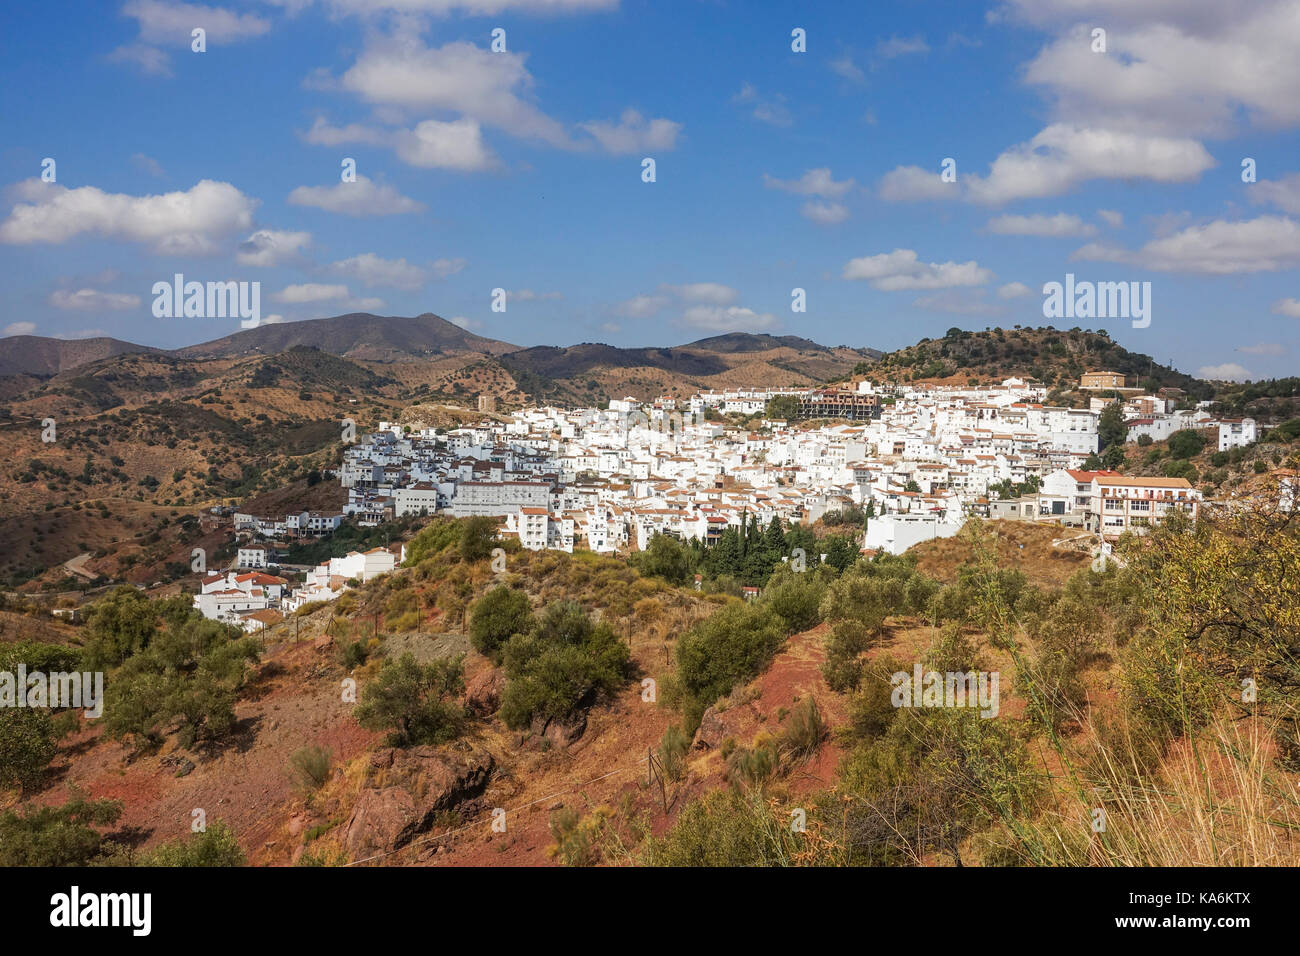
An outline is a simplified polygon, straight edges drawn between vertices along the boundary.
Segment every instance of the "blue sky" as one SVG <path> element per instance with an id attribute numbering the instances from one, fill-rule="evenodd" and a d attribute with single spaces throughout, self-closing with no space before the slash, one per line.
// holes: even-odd
<path id="1" fill-rule="evenodd" d="M 896 348 L 950 328 L 1044 324 L 1042 286 L 1073 273 L 1079 280 L 1151 282 L 1151 325 L 1135 329 L 1127 317 L 1056 322 L 1108 330 L 1122 344 L 1195 373 L 1238 379 L 1294 374 L 1300 335 L 1300 2 L 1078 0 L 794 4 L 610 0 L 234 0 L 218 6 L 131 0 L 5 6 L 0 36 L 0 269 L 4 334 L 111 336 L 170 348 L 230 334 L 238 320 L 154 317 L 152 286 L 180 271 L 190 281 L 260 281 L 264 321 L 291 321 L 360 310 L 401 316 L 433 311 L 479 333 L 520 344 L 674 345 L 732 329 L 803 335 L 824 343 Z M 505 313 L 490 310 L 493 288 L 510 290 Z M 339 181 L 344 157 L 357 161 L 358 182 Z M 791 311 L 793 288 L 806 289 L 807 312 Z M 1242 182 L 1242 158 L 1255 159 L 1257 182 Z M 956 182 L 940 181 L 941 162 L 956 160 Z M 192 28 L 206 30 L 206 51 L 192 52 Z M 655 159 L 656 182 L 642 182 L 643 158 Z M 494 28 L 505 30 L 505 53 L 490 50 Z M 791 50 L 794 28 L 806 31 L 806 52 Z M 43 159 L 55 160 L 55 182 L 41 181 Z"/>

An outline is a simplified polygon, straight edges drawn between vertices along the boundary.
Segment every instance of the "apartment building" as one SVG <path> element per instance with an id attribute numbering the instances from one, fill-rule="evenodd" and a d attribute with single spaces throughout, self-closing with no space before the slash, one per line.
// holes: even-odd
<path id="1" fill-rule="evenodd" d="M 544 481 L 467 481 L 458 483 L 449 508 L 453 517 L 485 516 L 502 517 L 515 513 L 522 507 L 548 509 L 553 483 Z"/>
<path id="2" fill-rule="evenodd" d="M 1096 370 L 1083 373 L 1080 379 L 1080 389 L 1086 390 L 1101 389 L 1124 389 L 1127 384 L 1127 378 L 1123 373 L 1106 370 Z"/>
<path id="3" fill-rule="evenodd" d="M 1142 533 L 1174 510 L 1180 510 L 1194 517 L 1198 512 L 1202 495 L 1185 478 L 1096 476 L 1093 480 L 1093 510 L 1089 513 L 1088 527 L 1108 538 L 1117 538 L 1127 530 Z"/>
<path id="4" fill-rule="evenodd" d="M 814 389 L 800 396 L 800 418 L 805 419 L 828 418 L 843 418 L 855 421 L 878 419 L 881 415 L 880 395 L 847 389 L 838 388 L 836 389 Z"/>

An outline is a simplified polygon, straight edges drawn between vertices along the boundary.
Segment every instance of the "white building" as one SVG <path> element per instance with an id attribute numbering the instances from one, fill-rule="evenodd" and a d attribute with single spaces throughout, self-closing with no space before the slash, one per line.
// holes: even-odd
<path id="1" fill-rule="evenodd" d="M 237 566 L 245 568 L 267 568 L 267 548 L 256 546 L 239 548 L 237 555 Z"/>
<path id="2" fill-rule="evenodd" d="M 964 518 L 943 518 L 927 514 L 890 514 L 871 518 L 868 523 L 864 541 L 864 550 L 880 550 L 892 555 L 899 555 L 918 543 L 939 538 L 947 538 L 955 536 L 964 524 Z"/>
<path id="3" fill-rule="evenodd" d="M 1244 447 L 1254 443 L 1257 439 L 1256 422 L 1252 417 L 1241 419 L 1223 419 L 1219 421 L 1218 430 L 1218 451 L 1226 451 L 1235 448 Z"/>

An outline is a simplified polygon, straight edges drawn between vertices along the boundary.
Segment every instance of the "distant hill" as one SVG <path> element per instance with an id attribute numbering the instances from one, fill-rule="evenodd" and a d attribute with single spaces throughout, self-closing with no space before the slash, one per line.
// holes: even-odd
<path id="1" fill-rule="evenodd" d="M 542 346 L 519 350 L 502 359 L 502 364 L 512 370 L 519 370 L 552 378 L 569 378 L 586 373 L 595 368 L 619 368 L 650 367 L 670 370 L 683 375 L 712 375 L 726 370 L 727 363 L 714 355 L 694 351 L 689 347 L 659 349 L 655 348 L 620 348 L 603 344 L 585 343 L 567 347 Z"/>
<path id="2" fill-rule="evenodd" d="M 831 351 L 826 347 L 808 339 L 797 336 L 775 336 L 763 333 L 730 332 L 698 340 L 682 347 L 693 349 L 728 353 L 762 351 L 779 348 L 790 348 L 802 351 Z"/>
<path id="3" fill-rule="evenodd" d="M 1076 390 L 1082 373 L 1092 370 L 1110 370 L 1130 375 L 1135 386 L 1156 389 L 1168 386 L 1184 390 L 1191 397 L 1205 399 L 1213 397 L 1214 386 L 1157 362 L 1149 355 L 1130 351 L 1111 340 L 1107 333 L 1076 329 L 1065 331 L 1045 327 L 978 331 L 951 330 L 942 339 L 923 339 L 915 345 L 885 354 L 869 373 L 883 381 L 933 381 L 965 384 L 970 378 L 985 382 L 1015 376 L 1042 381 L 1062 396 Z"/>
<path id="4" fill-rule="evenodd" d="M 98 337 L 79 339 L 62 339 L 30 335 L 19 335 L 0 338 L 0 375 L 24 375 L 47 376 L 114 355 L 157 351 L 159 350 L 108 337 Z"/>
<path id="5" fill-rule="evenodd" d="M 389 361 L 424 357 L 451 352 L 474 352 L 497 355 L 517 350 L 517 346 L 476 335 L 432 313 L 426 313 L 416 317 L 379 316 L 368 313 L 353 313 L 333 317 L 263 325 L 257 328 L 241 330 L 223 338 L 176 350 L 176 354 L 192 358 L 232 357 L 255 352 L 273 354 L 298 346 L 311 346 L 332 354 L 373 361 Z"/>

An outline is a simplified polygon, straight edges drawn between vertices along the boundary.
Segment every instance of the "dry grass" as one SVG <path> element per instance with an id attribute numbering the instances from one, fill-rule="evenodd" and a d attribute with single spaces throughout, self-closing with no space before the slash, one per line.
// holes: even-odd
<path id="1" fill-rule="evenodd" d="M 1063 790 L 1059 806 L 1029 827 L 1030 842 L 1039 844 L 1026 861 L 1046 865 L 1138 866 L 1295 866 L 1300 863 L 1300 806 L 1295 775 L 1282 771 L 1274 761 L 1272 729 L 1259 720 L 1220 721 L 1208 728 L 1196 741 L 1180 740 L 1150 769 L 1138 757 L 1152 742 L 1135 738 L 1128 728 L 1121 728 L 1108 740 L 1091 730 L 1085 741 L 1087 768 L 1057 779 Z M 1098 808 L 1105 811 L 1103 830 L 1093 828 Z"/>

